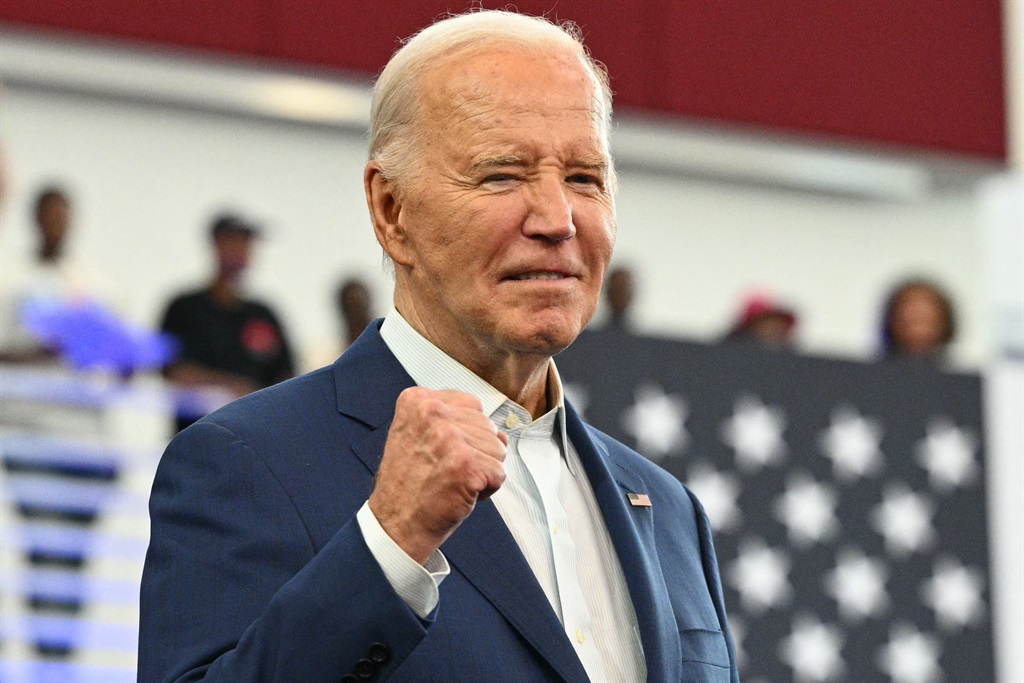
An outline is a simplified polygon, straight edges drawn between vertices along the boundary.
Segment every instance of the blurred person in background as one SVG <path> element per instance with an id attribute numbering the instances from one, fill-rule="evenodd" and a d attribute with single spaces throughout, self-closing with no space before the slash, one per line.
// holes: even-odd
<path id="1" fill-rule="evenodd" d="M 606 280 L 604 293 L 609 312 L 607 327 L 627 331 L 632 327 L 631 312 L 635 292 L 634 277 L 632 270 L 623 266 L 612 268 Z"/>
<path id="2" fill-rule="evenodd" d="M 781 304 L 770 294 L 762 290 L 757 290 L 746 295 L 739 313 L 725 337 L 725 341 L 753 343 L 770 349 L 790 349 L 794 346 L 797 323 L 796 313 L 788 307 Z"/>
<path id="3" fill-rule="evenodd" d="M 952 299 L 942 287 L 928 278 L 914 277 L 898 283 L 887 294 L 882 312 L 881 335 L 881 354 L 883 358 L 906 358 L 937 362 L 944 359 L 946 350 L 956 335 L 956 314 Z"/>
<path id="4" fill-rule="evenodd" d="M 0 288 L 0 362 L 13 363 L 54 364 L 59 363 L 59 350 L 57 346 L 43 342 L 31 328 L 30 319 L 35 311 L 112 301 L 112 288 L 102 277 L 75 263 L 68 255 L 68 244 L 72 230 L 73 208 L 69 193 L 59 185 L 46 185 L 37 194 L 32 208 L 36 238 L 34 254 L 22 267 L 14 267 L 5 273 Z"/>
<path id="5" fill-rule="evenodd" d="M 182 387 L 219 389 L 236 398 L 295 376 L 295 370 L 292 349 L 280 319 L 267 303 L 244 296 L 243 278 L 251 262 L 253 246 L 261 231 L 251 222 L 237 214 L 223 213 L 212 220 L 209 236 L 215 263 L 213 279 L 202 287 L 174 296 L 163 316 L 160 328 L 178 341 L 178 358 L 164 368 L 164 376 Z M 179 404 L 176 425 L 179 431 L 201 417 L 204 412 L 186 404 Z"/>
<path id="6" fill-rule="evenodd" d="M 326 340 L 316 344 L 309 350 L 304 362 L 306 368 L 312 370 L 334 363 L 338 358 L 359 336 L 373 320 L 372 298 L 369 287 L 361 277 L 351 276 L 341 280 L 331 292 L 331 304 L 338 326 L 338 332 L 332 335 Z"/>
<path id="7" fill-rule="evenodd" d="M 342 333 L 343 344 L 342 351 L 350 346 L 362 333 L 373 319 L 371 294 L 367 285 L 364 281 L 356 277 L 344 279 L 336 291 L 335 302 L 338 316 L 343 328 Z"/>

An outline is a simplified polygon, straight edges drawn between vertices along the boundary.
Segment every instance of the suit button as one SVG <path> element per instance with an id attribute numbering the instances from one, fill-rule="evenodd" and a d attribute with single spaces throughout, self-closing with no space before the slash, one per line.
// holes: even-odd
<path id="1" fill-rule="evenodd" d="M 360 659 L 357 663 L 354 670 L 357 677 L 361 680 L 367 680 L 373 677 L 377 673 L 378 665 L 368 659 Z"/>
<path id="2" fill-rule="evenodd" d="M 390 651 L 387 645 L 380 643 L 374 643 L 370 648 L 368 652 L 368 658 L 373 662 L 379 665 L 382 665 L 388 662 L 390 658 Z"/>

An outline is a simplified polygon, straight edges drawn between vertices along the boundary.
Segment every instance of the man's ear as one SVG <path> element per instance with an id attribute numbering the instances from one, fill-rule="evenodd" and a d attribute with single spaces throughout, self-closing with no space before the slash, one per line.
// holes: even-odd
<path id="1" fill-rule="evenodd" d="M 376 161 L 370 161 L 364 169 L 364 187 L 367 203 L 377 240 L 387 255 L 397 264 L 408 265 L 411 259 L 411 251 L 403 218 L 403 203 L 397 192 L 393 181 L 384 175 Z"/>

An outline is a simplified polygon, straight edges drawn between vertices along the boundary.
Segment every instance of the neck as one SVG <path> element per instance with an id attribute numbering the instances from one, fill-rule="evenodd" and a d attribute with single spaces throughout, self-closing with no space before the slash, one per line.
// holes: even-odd
<path id="1" fill-rule="evenodd" d="M 448 355 L 525 409 L 535 418 L 548 412 L 548 373 L 551 355 L 493 348 L 444 333 L 419 316 L 416 308 L 408 298 L 401 296 L 396 288 L 395 304 L 404 319 L 420 334 Z"/>
<path id="2" fill-rule="evenodd" d="M 506 363 L 492 369 L 475 367 L 460 360 L 465 365 L 513 401 L 527 410 L 533 418 L 538 418 L 550 409 L 548 397 L 548 370 L 551 358 L 545 356 L 532 363 Z"/>
<path id="3" fill-rule="evenodd" d="M 61 251 L 58 247 L 42 246 L 38 252 L 38 258 L 40 262 L 49 263 L 54 263 L 60 260 Z"/>
<path id="4" fill-rule="evenodd" d="M 214 280 L 209 289 L 211 297 L 218 302 L 225 304 L 233 303 L 238 300 L 238 286 L 236 281 L 232 278 L 220 276 Z"/>

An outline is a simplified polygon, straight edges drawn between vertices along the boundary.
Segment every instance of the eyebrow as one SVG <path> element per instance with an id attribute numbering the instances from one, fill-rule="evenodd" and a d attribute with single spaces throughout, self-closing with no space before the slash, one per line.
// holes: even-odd
<path id="1" fill-rule="evenodd" d="M 599 155 L 588 155 L 576 158 L 571 160 L 566 166 L 571 169 L 581 169 L 595 171 L 605 172 L 610 168 L 611 164 L 609 157 Z"/>
<path id="2" fill-rule="evenodd" d="M 473 171 L 478 171 L 497 167 L 518 166 L 523 166 L 528 163 L 520 156 L 512 154 L 497 155 L 482 157 L 474 160 L 469 168 Z"/>
<path id="3" fill-rule="evenodd" d="M 478 171 L 500 167 L 519 166 L 525 166 L 530 163 L 521 156 L 514 154 L 500 154 L 478 158 L 473 161 L 470 167 L 472 171 Z M 569 169 L 580 169 L 604 173 L 611 167 L 610 159 L 603 155 L 589 154 L 584 156 L 571 159 L 565 166 Z"/>

